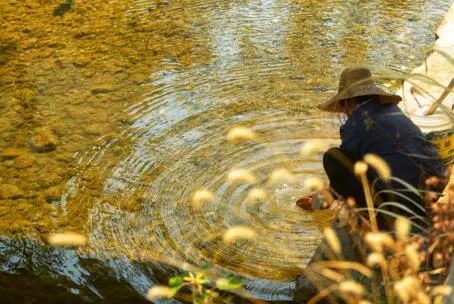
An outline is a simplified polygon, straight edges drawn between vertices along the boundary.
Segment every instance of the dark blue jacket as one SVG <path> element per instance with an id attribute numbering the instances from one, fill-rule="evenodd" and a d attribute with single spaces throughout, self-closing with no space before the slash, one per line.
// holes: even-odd
<path id="1" fill-rule="evenodd" d="M 396 104 L 385 105 L 373 100 L 359 105 L 340 129 L 342 143 L 340 149 L 354 160 L 361 160 L 366 153 L 373 153 L 382 157 L 391 168 L 393 176 L 397 177 L 418 188 L 422 185 L 421 183 L 429 176 L 435 176 L 442 177 L 444 173 L 444 166 L 437 153 L 435 148 L 424 136 L 421 131 L 400 109 Z M 375 180 L 376 174 L 371 172 L 369 178 Z M 378 188 L 381 188 L 379 183 Z"/>

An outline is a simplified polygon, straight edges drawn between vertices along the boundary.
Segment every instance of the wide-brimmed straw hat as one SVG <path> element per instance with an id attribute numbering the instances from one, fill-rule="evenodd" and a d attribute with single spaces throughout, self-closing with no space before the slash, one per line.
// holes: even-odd
<path id="1" fill-rule="evenodd" d="M 383 104 L 398 104 L 402 99 L 400 96 L 386 92 L 375 84 L 371 74 L 370 70 L 364 67 L 355 67 L 353 68 L 346 68 L 341 74 L 339 83 L 338 92 L 335 96 L 318 105 L 318 108 L 325 111 L 334 112 L 343 112 L 343 109 L 340 103 L 341 100 L 349 99 L 355 97 L 373 95 L 379 96 L 378 101 Z"/>

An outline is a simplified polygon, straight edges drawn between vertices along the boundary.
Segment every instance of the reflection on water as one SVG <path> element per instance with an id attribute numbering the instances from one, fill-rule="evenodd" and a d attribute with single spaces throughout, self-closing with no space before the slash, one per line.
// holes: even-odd
<path id="1" fill-rule="evenodd" d="M 337 119 L 320 116 L 314 109 L 315 103 L 335 92 L 338 72 L 346 65 L 365 63 L 376 69 L 408 70 L 419 64 L 433 39 L 434 29 L 448 7 L 449 1 L 299 1 L 295 0 L 229 1 L 181 1 L 173 2 L 137 0 L 131 5 L 118 1 L 90 4 L 80 3 L 61 17 L 51 17 L 52 6 L 35 6 L 33 11 L 14 1 L 2 7 L 9 28 L 1 34 L 0 67 L 4 73 L 0 84 L 7 91 L 1 102 L 2 170 L 0 196 L 0 214 L 14 214 L 14 222 L 2 218 L 2 229 L 8 234 L 24 233 L 38 238 L 53 230 L 86 229 L 90 237 L 92 250 L 101 256 L 124 256 L 147 261 L 163 256 L 197 265 L 205 264 L 224 273 L 234 273 L 246 277 L 251 292 L 266 299 L 286 299 L 291 297 L 292 280 L 309 259 L 320 238 L 319 227 L 328 221 L 329 214 L 310 216 L 295 208 L 293 201 L 300 195 L 304 178 L 314 175 L 322 176 L 319 158 L 303 159 L 298 152 L 305 140 L 319 138 L 336 145 Z M 257 187 L 267 190 L 268 198 L 263 204 L 251 204 L 245 199 L 253 186 L 229 186 L 225 180 L 229 169 L 246 168 L 257 174 Z M 258 232 L 258 239 L 226 246 L 218 235 L 233 225 L 249 225 Z M 226 132 L 235 125 L 250 126 L 259 136 L 258 142 L 236 145 L 225 141 Z M 112 267 L 142 291 L 151 283 L 144 273 L 123 262 Z M 297 183 L 270 187 L 266 180 L 272 170 L 280 167 L 288 168 L 296 175 Z M 213 192 L 217 200 L 200 210 L 192 209 L 189 202 L 193 192 L 203 188 Z M 19 16 L 29 16 L 31 23 L 21 30 Z"/>

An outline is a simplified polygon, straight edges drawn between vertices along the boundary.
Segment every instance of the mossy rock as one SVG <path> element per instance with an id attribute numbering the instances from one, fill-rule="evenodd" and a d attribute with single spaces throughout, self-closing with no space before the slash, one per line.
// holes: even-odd
<path id="1" fill-rule="evenodd" d="M 58 143 L 56 138 L 50 130 L 45 128 L 40 128 L 42 129 L 36 129 L 33 134 L 30 138 L 29 142 L 31 150 L 38 153 L 43 153 L 52 151 L 56 149 L 57 143 Z"/>
<path id="2" fill-rule="evenodd" d="M 0 187 L 0 199 L 15 199 L 23 197 L 24 195 L 23 193 L 17 186 L 9 184 L 1 184 Z"/>

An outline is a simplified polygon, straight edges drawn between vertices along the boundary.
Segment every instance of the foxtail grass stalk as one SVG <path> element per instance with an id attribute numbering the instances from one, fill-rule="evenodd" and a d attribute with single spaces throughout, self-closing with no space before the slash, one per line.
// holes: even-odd
<path id="1" fill-rule="evenodd" d="M 368 179 L 366 174 L 368 168 L 367 164 L 361 161 L 355 164 L 355 173 L 360 177 L 363 187 L 370 221 L 371 227 L 372 232 L 377 233 L 379 232 L 378 226 L 377 224 L 375 210 L 371 191 Z M 385 293 L 388 300 L 390 304 L 394 304 L 394 300 L 392 291 L 390 289 L 390 283 L 389 285 L 390 280 L 387 268 L 383 265 L 380 266 L 384 285 L 385 289 Z"/>
<path id="2" fill-rule="evenodd" d="M 371 278 L 373 274 L 371 270 L 365 266 L 361 264 L 356 262 L 344 261 L 320 261 L 318 264 L 323 267 L 338 269 L 345 269 L 354 270 L 369 278 Z"/>
<path id="3" fill-rule="evenodd" d="M 369 218 L 371 225 L 372 232 L 376 233 L 377 232 L 379 231 L 376 219 L 375 211 L 370 186 L 367 177 L 366 173 L 367 171 L 367 166 L 368 165 L 363 162 L 358 162 L 355 166 L 355 170 L 356 172 L 360 177 L 363 188 L 367 206 L 368 210 Z"/>
<path id="4" fill-rule="evenodd" d="M 307 302 L 307 304 L 315 304 L 317 303 L 324 298 L 338 289 L 338 285 L 336 284 L 334 284 L 322 290 L 316 295 Z"/>

